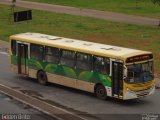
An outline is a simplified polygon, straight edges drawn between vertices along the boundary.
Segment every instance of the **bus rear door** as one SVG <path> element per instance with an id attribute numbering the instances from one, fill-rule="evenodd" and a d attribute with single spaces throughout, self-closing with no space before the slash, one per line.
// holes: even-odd
<path id="1" fill-rule="evenodd" d="M 28 75 L 28 44 L 18 43 L 18 74 L 21 74 Z"/>

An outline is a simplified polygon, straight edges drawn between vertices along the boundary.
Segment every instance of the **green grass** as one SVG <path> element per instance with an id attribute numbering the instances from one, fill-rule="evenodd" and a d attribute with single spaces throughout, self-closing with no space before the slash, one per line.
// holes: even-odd
<path id="1" fill-rule="evenodd" d="M 15 24 L 9 20 L 10 13 L 10 9 L 8 6 L 0 5 L 0 39 L 7 41 L 8 41 L 8 37 L 13 34 L 25 32 L 29 31 L 32 32 L 37 32 L 44 33 L 52 35 L 67 37 L 72 38 L 79 39 L 96 42 L 101 43 L 114 45 L 132 48 L 144 50 L 151 51 L 154 53 L 155 57 L 155 65 L 156 71 L 160 73 L 160 28 L 149 27 L 132 25 L 106 21 L 92 18 L 75 16 L 64 14 L 51 13 L 49 12 L 33 10 L 33 20 L 28 23 L 24 22 L 16 23 Z"/>
<path id="2" fill-rule="evenodd" d="M 136 0 L 27 0 L 25 1 L 41 2 L 55 4 L 61 5 L 72 6 L 81 8 L 98 9 L 96 10 L 110 11 L 119 12 L 123 13 L 130 14 L 138 15 L 151 17 L 160 18 L 160 6 L 156 5 L 155 5 L 150 1 L 152 0 L 138 0 L 138 7 L 136 7 Z"/>

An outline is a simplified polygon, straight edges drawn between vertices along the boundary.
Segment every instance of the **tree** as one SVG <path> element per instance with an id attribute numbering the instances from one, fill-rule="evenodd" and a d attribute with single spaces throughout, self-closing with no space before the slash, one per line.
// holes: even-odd
<path id="1" fill-rule="evenodd" d="M 160 5 L 160 0 L 150 0 L 155 4 L 156 4 Z"/>

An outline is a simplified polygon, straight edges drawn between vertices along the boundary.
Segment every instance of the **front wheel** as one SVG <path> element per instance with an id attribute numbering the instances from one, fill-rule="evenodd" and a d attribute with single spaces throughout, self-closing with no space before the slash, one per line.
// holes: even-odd
<path id="1" fill-rule="evenodd" d="M 97 97 L 98 98 L 104 100 L 107 98 L 107 93 L 105 87 L 102 85 L 98 85 L 96 88 L 95 93 Z"/>
<path id="2" fill-rule="evenodd" d="M 37 75 L 38 82 L 42 85 L 47 85 L 48 80 L 47 79 L 46 73 L 43 71 L 39 71 Z"/>

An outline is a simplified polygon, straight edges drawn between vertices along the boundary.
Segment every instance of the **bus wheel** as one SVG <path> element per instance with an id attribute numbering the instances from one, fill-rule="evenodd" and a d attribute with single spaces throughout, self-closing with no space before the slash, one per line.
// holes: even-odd
<path id="1" fill-rule="evenodd" d="M 107 98 L 107 93 L 105 87 L 102 85 L 98 85 L 95 90 L 95 95 L 96 93 L 97 98 L 104 100 Z"/>
<path id="2" fill-rule="evenodd" d="M 43 71 L 39 71 L 37 75 L 38 82 L 42 85 L 47 85 L 48 80 L 47 79 L 46 73 Z"/>

